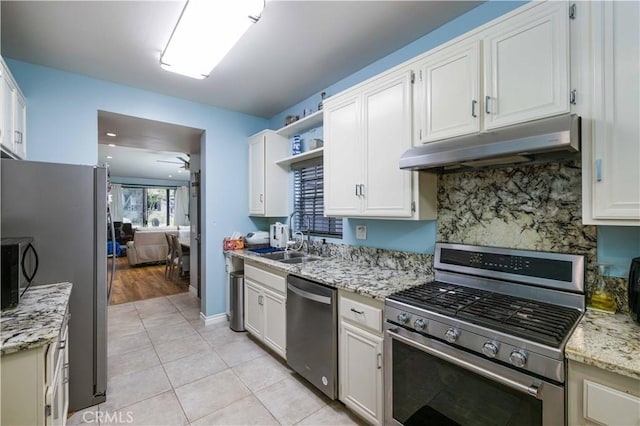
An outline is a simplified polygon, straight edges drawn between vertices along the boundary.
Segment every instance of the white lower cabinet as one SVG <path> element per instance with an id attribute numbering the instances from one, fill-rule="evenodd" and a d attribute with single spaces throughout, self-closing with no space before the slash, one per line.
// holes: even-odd
<path id="1" fill-rule="evenodd" d="M 244 292 L 245 329 L 286 360 L 286 274 L 261 265 L 245 263 Z"/>
<path id="2" fill-rule="evenodd" d="M 269 290 L 265 288 L 263 291 L 264 317 L 264 342 L 286 359 L 286 296 Z"/>
<path id="3" fill-rule="evenodd" d="M 573 361 L 569 361 L 567 398 L 568 402 L 568 425 L 603 425 L 607 426 L 630 425 L 640 425 L 640 381 L 632 378 Z"/>
<path id="4" fill-rule="evenodd" d="M 373 425 L 383 424 L 384 419 L 383 410 L 384 405 L 383 394 L 383 348 L 382 325 L 382 303 L 372 299 L 368 299 L 358 295 L 340 291 L 339 299 L 339 399 L 350 409 Z"/>
<path id="5" fill-rule="evenodd" d="M 66 424 L 69 400 L 68 395 L 69 371 L 68 348 L 67 350 L 68 327 L 65 326 L 57 340 L 47 345 L 2 356 L 0 364 L 1 376 L 1 404 L 0 425 L 33 425 L 62 426 Z"/>

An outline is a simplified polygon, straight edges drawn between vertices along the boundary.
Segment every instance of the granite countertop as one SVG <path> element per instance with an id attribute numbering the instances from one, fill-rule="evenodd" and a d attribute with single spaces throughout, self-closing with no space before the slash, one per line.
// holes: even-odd
<path id="1" fill-rule="evenodd" d="M 234 251 L 225 251 L 226 254 L 261 263 L 276 269 L 321 283 L 334 288 L 342 289 L 367 296 L 376 299 L 383 300 L 394 292 L 426 283 L 433 280 L 433 275 L 406 269 L 401 270 L 346 260 L 327 257 L 321 260 L 298 264 L 287 264 L 265 258 L 245 250 L 238 250 Z"/>
<path id="2" fill-rule="evenodd" d="M 19 305 L 14 309 L 2 311 L 0 318 L 0 334 L 1 340 L 0 355 L 5 355 L 46 345 L 52 342 L 58 337 L 67 309 L 72 287 L 72 283 L 60 283 L 47 285 L 33 286 L 29 288 L 21 299 Z"/>
<path id="3" fill-rule="evenodd" d="M 612 314 L 590 309 L 588 309 L 566 345 L 565 356 L 569 359 L 629 377 L 640 380 L 640 325 L 633 322 L 628 314 Z"/>

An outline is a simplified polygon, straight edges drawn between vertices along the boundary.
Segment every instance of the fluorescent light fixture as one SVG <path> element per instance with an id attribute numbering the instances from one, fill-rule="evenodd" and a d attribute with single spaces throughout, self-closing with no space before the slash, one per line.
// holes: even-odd
<path id="1" fill-rule="evenodd" d="M 234 0 L 230 1 L 214 0 L 189 0 L 185 5 L 178 22 L 164 51 L 161 56 L 160 63 L 163 69 L 198 79 L 206 78 L 213 69 L 226 55 L 251 25 L 259 20 L 266 0 Z"/>
<path id="2" fill-rule="evenodd" d="M 117 134 L 112 132 L 108 132 L 107 131 L 106 136 L 112 137 L 116 137 L 117 135 Z"/>
<path id="3" fill-rule="evenodd" d="M 114 147 L 117 145 L 113 144 L 108 144 L 109 147 Z"/>
<path id="4" fill-rule="evenodd" d="M 168 175 L 169 179 L 170 178 L 174 177 L 172 175 Z"/>
<path id="5" fill-rule="evenodd" d="M 114 157 L 110 156 L 105 157 L 108 159 L 112 159 Z"/>

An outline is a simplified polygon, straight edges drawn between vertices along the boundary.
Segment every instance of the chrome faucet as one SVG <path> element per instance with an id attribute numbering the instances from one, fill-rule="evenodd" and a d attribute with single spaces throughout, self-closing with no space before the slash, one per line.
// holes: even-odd
<path id="1" fill-rule="evenodd" d="M 306 240 L 307 246 L 307 254 L 310 255 L 310 231 L 311 219 L 309 215 L 305 215 L 299 210 L 294 210 L 289 216 L 289 240 L 293 240 L 292 221 L 293 216 L 296 214 L 300 214 L 303 221 L 306 216 L 307 220 L 307 233 L 306 237 L 307 241 Z M 298 230 L 300 232 L 304 234 L 302 231 Z M 288 249 L 289 244 L 287 244 Z"/>
<path id="2" fill-rule="evenodd" d="M 295 214 L 301 214 L 303 213 L 299 210 L 294 210 L 289 216 L 289 220 L 288 224 L 289 226 L 288 233 L 289 231 L 288 238 L 291 239 L 293 238 L 292 225 L 292 219 Z"/>
<path id="3" fill-rule="evenodd" d="M 307 219 L 307 236 L 306 234 L 307 240 L 307 255 L 311 255 L 310 246 L 310 235 L 311 221 L 311 217 L 308 215 L 303 215 L 303 219 L 305 216 Z"/>

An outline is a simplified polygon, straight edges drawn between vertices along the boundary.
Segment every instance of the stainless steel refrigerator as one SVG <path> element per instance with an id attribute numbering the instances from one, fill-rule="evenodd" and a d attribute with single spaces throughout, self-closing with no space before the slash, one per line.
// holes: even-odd
<path id="1" fill-rule="evenodd" d="M 107 267 L 107 170 L 99 167 L 2 159 L 0 164 L 1 184 L 1 237 L 31 236 L 39 258 L 39 267 L 32 286 L 60 282 L 71 282 L 73 286 L 70 302 L 69 345 L 70 378 L 69 385 L 69 410 L 74 411 L 105 401 L 107 388 L 107 288 L 108 284 Z"/>

